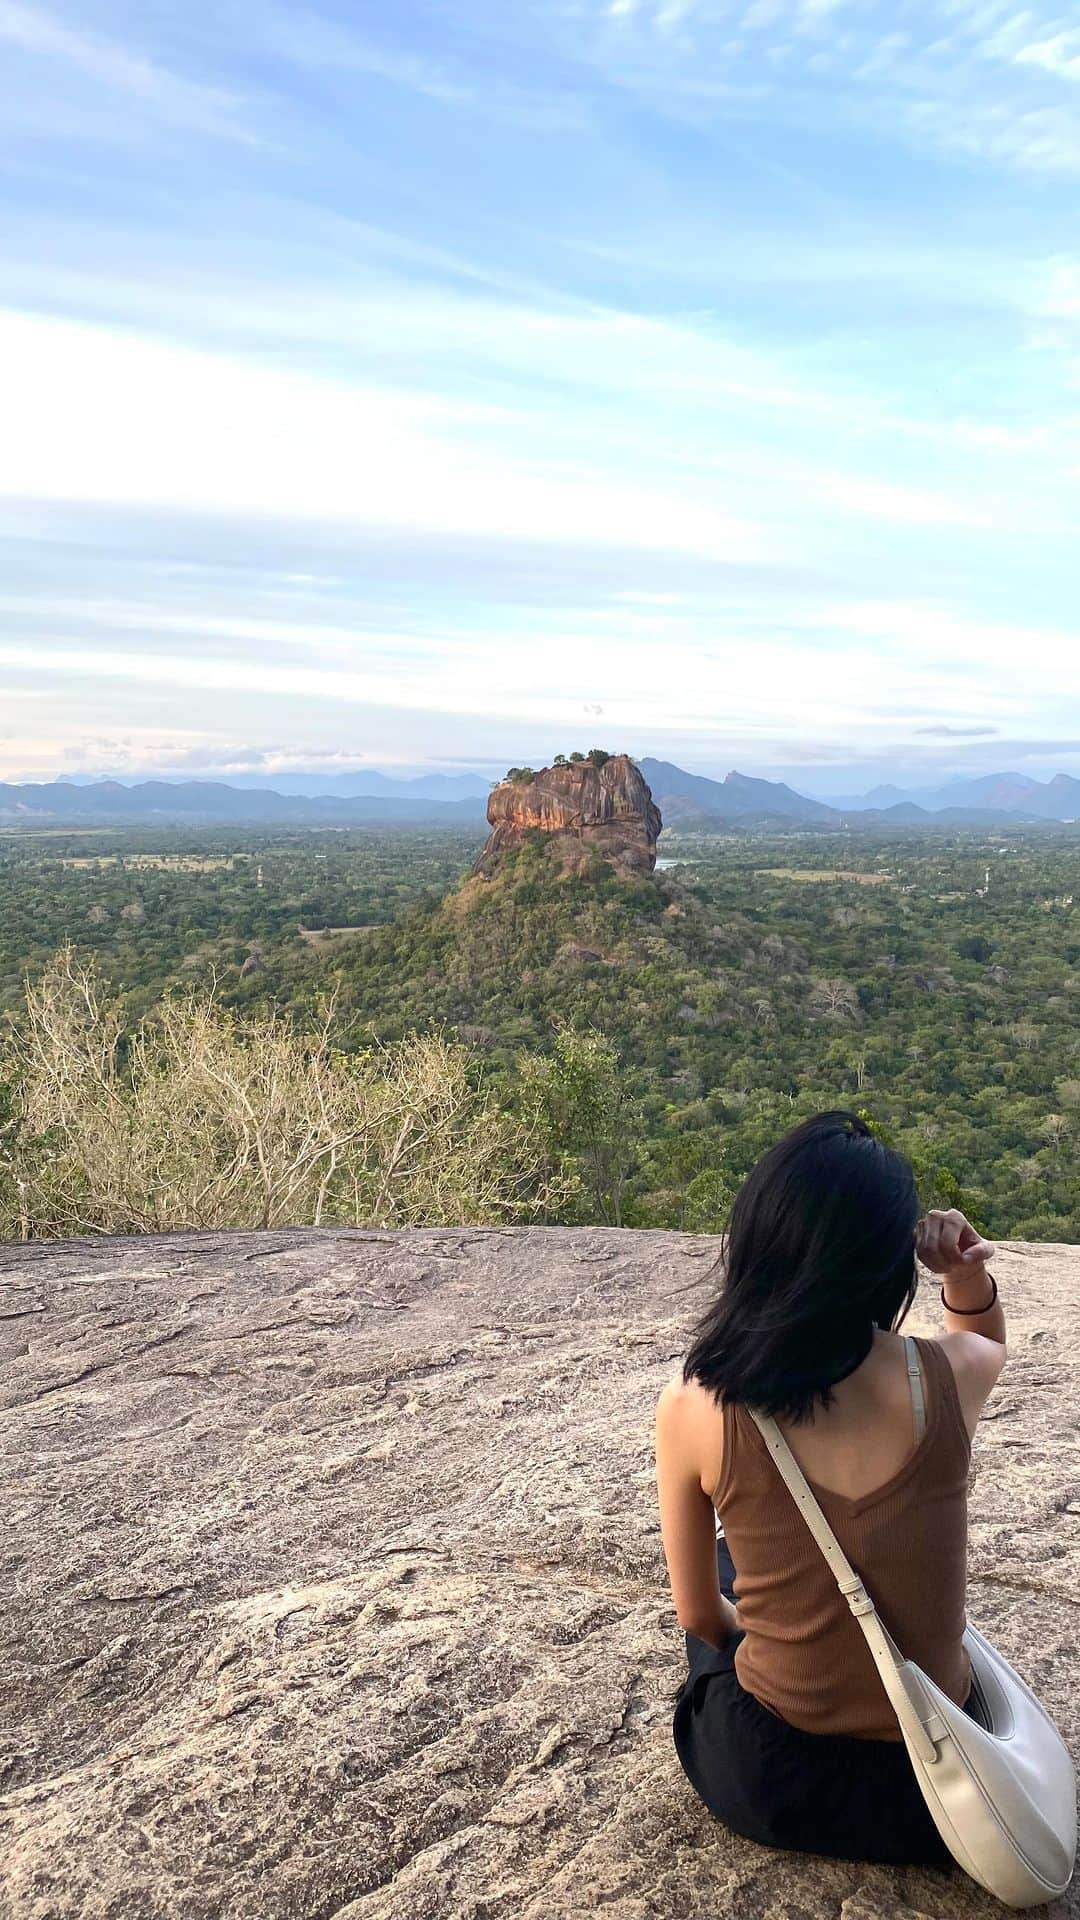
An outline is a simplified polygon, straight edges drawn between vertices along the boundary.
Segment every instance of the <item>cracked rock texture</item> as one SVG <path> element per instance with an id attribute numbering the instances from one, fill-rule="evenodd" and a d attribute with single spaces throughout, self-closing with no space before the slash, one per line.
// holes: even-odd
<path id="1" fill-rule="evenodd" d="M 474 870 L 488 876 L 497 871 L 507 850 L 519 844 L 529 832 L 538 830 L 553 836 L 552 849 L 565 867 L 587 865 L 590 850 L 603 856 L 617 869 L 632 875 L 653 872 L 662 820 L 641 771 L 628 755 L 615 755 L 598 768 L 587 761 L 544 768 L 522 781 L 504 780 L 490 791 L 486 813 L 492 830 Z"/>
<path id="2" fill-rule="evenodd" d="M 0 1913 L 21 1920 L 287 1920 L 540 1920 L 599 1912 L 615 1920 L 941 1920 L 1003 1912 L 959 1873 L 890 1869 L 769 1851 L 730 1835 L 699 1803 L 677 1765 L 669 1728 L 684 1652 L 667 1591 L 654 1501 L 652 1409 L 707 1290 L 717 1242 L 680 1234 L 549 1229 L 371 1232 L 332 1229 L 120 1239 L 0 1249 L 0 1412 L 4 1448 L 0 1542 Z M 1045 1698 L 1075 1753 L 1080 1751 L 1080 1455 L 1077 1366 L 1080 1248 L 1013 1245 L 995 1263 L 1010 1322 L 1010 1358 L 976 1439 L 968 1609 Z M 924 1284 L 909 1330 L 938 1331 L 937 1288 Z M 1080 1916 L 1076 1884 L 1051 1913 Z"/>

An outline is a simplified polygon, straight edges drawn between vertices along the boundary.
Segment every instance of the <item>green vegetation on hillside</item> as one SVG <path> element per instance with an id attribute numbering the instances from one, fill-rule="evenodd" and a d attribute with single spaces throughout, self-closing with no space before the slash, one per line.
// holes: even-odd
<path id="1" fill-rule="evenodd" d="M 102 985 L 118 996 L 132 1021 L 153 1005 L 172 982 L 209 991 L 216 979 L 233 1005 L 268 997 L 257 987 L 264 959 L 277 1006 L 314 1007 L 323 981 L 301 932 L 382 924 L 418 901 L 435 907 L 474 861 L 483 837 L 475 831 L 362 829 L 247 830 L 226 828 L 57 831 L 0 834 L 0 1009 L 14 1014 L 23 1005 L 25 977 L 38 975 L 65 941 L 96 961 Z M 242 980 L 241 970 L 254 954 L 256 964 Z"/>
<path id="2" fill-rule="evenodd" d="M 331 1039 L 332 1008 L 317 1031 L 304 1034 L 282 1020 L 239 1018 L 198 995 L 171 995 L 132 1029 L 98 990 L 95 974 L 65 947 L 33 987 L 11 1051 L 12 1089 L 0 1122 L 0 1232 L 23 1239 L 220 1226 L 253 1227 L 287 1224 L 430 1225 L 537 1217 L 569 1195 L 569 1183 L 548 1175 L 546 1145 L 535 1126 L 500 1106 L 473 1070 L 466 1051 L 435 1034 L 415 1035 L 393 1047 L 343 1053 Z"/>
<path id="3" fill-rule="evenodd" d="M 585 874 L 562 873 L 541 834 L 530 836 L 490 881 L 467 877 L 480 836 L 399 832 L 10 836 L 0 846 L 0 993 L 19 1023 L 24 972 L 37 977 L 66 940 L 97 963 L 101 992 L 129 1032 L 171 992 L 214 993 L 216 1009 L 247 1024 L 286 1019 L 298 1036 L 317 1033 L 327 996 L 335 997 L 329 1041 L 342 1061 L 433 1034 L 471 1056 L 464 1070 L 543 1162 L 532 1191 L 538 1217 L 718 1228 L 740 1178 L 765 1147 L 802 1115 L 838 1102 L 862 1108 L 915 1162 L 926 1204 L 963 1204 L 991 1236 L 1080 1240 L 1080 836 L 1010 830 L 995 834 L 663 836 L 661 854 L 680 863 L 652 878 L 624 880 L 599 859 Z"/>

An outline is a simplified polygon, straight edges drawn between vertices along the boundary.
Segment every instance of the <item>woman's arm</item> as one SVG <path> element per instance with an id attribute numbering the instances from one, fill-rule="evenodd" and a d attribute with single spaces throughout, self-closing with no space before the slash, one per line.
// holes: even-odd
<path id="1" fill-rule="evenodd" d="M 987 1266 L 997 1250 L 979 1235 L 959 1210 L 932 1210 L 919 1223 L 915 1233 L 918 1259 L 942 1280 L 945 1333 L 939 1342 L 952 1365 L 967 1431 L 972 1439 L 985 1403 L 1007 1359 L 1005 1314 Z"/>
<path id="2" fill-rule="evenodd" d="M 974 1333 L 1005 1347 L 1006 1336 L 1004 1311 L 987 1268 L 997 1249 L 978 1234 L 960 1210 L 931 1210 L 916 1227 L 916 1249 L 919 1260 L 943 1281 L 946 1333 Z"/>
<path id="3" fill-rule="evenodd" d="M 715 1512 L 710 1497 L 703 1489 L 695 1449 L 696 1389 L 675 1378 L 661 1393 L 656 1412 L 656 1463 L 662 1539 L 678 1619 L 684 1630 L 718 1647 L 740 1628 L 736 1610 L 721 1592 L 717 1568 Z"/>

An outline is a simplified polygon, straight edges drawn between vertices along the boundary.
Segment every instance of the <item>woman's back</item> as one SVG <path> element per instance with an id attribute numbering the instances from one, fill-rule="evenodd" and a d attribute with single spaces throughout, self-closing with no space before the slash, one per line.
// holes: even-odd
<path id="1" fill-rule="evenodd" d="M 936 1862 L 950 1857 L 924 1801 L 870 1648 L 750 1412 L 771 1412 L 814 1492 L 827 1522 L 902 1654 L 919 1664 L 960 1707 L 969 1707 L 971 1670 L 965 1643 L 967 1492 L 975 1423 L 1005 1360 L 1005 1319 L 987 1263 L 995 1250 L 957 1209 L 921 1211 L 912 1165 L 858 1114 L 832 1109 L 797 1124 L 757 1160 L 735 1195 L 713 1291 L 698 1319 L 683 1364 L 656 1404 L 656 1462 L 661 1531 L 677 1618 L 686 1635 L 687 1676 L 677 1698 L 672 1730 L 681 1765 L 703 1801 L 735 1830 L 761 1842 L 863 1860 Z M 905 1341 L 897 1335 L 916 1299 L 921 1266 L 940 1278 L 945 1338 Z"/>
<path id="2" fill-rule="evenodd" d="M 865 1360 L 853 1374 L 833 1386 L 830 1408 L 816 1407 L 812 1419 L 797 1425 L 781 1417 L 778 1422 L 803 1471 L 814 1482 L 855 1501 L 881 1487 L 904 1464 L 914 1447 L 913 1409 L 904 1337 L 878 1330 Z M 985 1397 L 985 1386 L 978 1380 L 969 1388 L 955 1350 L 970 1336 L 945 1335 L 944 1339 L 916 1342 L 920 1349 L 931 1343 L 951 1358 L 966 1429 L 971 1438 Z"/>
<path id="3" fill-rule="evenodd" d="M 904 1343 L 898 1335 L 878 1333 L 864 1363 L 835 1389 L 835 1401 L 807 1424 L 779 1423 L 839 1542 L 861 1575 L 896 1643 L 962 1705 L 970 1686 L 970 1665 L 964 1648 L 968 1480 L 975 1409 L 965 1409 L 950 1359 L 939 1341 L 916 1339 L 925 1403 L 925 1431 L 917 1444 Z M 898 1740 L 901 1734 L 860 1630 L 745 1407 L 732 1403 L 714 1411 L 722 1427 L 721 1466 L 712 1494 L 737 1572 L 736 1593 L 744 1637 L 735 1653 L 736 1672 L 745 1689 L 791 1724 L 806 1731 Z"/>

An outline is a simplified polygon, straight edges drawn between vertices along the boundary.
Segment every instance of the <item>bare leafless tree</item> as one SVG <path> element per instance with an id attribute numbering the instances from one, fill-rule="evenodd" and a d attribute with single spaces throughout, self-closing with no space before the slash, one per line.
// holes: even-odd
<path id="1" fill-rule="evenodd" d="M 842 978 L 822 978 L 814 982 L 811 997 L 812 1003 L 820 1010 L 834 1017 L 845 1019 L 853 1019 L 858 1016 L 859 1006 L 857 991 L 850 982 Z"/>
<path id="2" fill-rule="evenodd" d="M 69 946 L 27 990 L 25 1016 L 12 1033 L 7 1070 L 15 1088 L 15 1120 L 0 1146 L 6 1161 L 0 1228 L 9 1238 L 333 1222 L 382 1225 L 488 1222 L 538 1214 L 553 1202 L 540 1144 L 526 1123 L 501 1109 L 480 1079 L 466 1050 L 437 1033 L 414 1035 L 396 1045 L 345 1055 L 332 1040 L 332 1003 L 314 1033 L 300 1033 L 284 1020 L 238 1018 L 207 997 L 170 997 L 128 1034 L 118 1009 L 102 999 L 93 972 Z"/>

